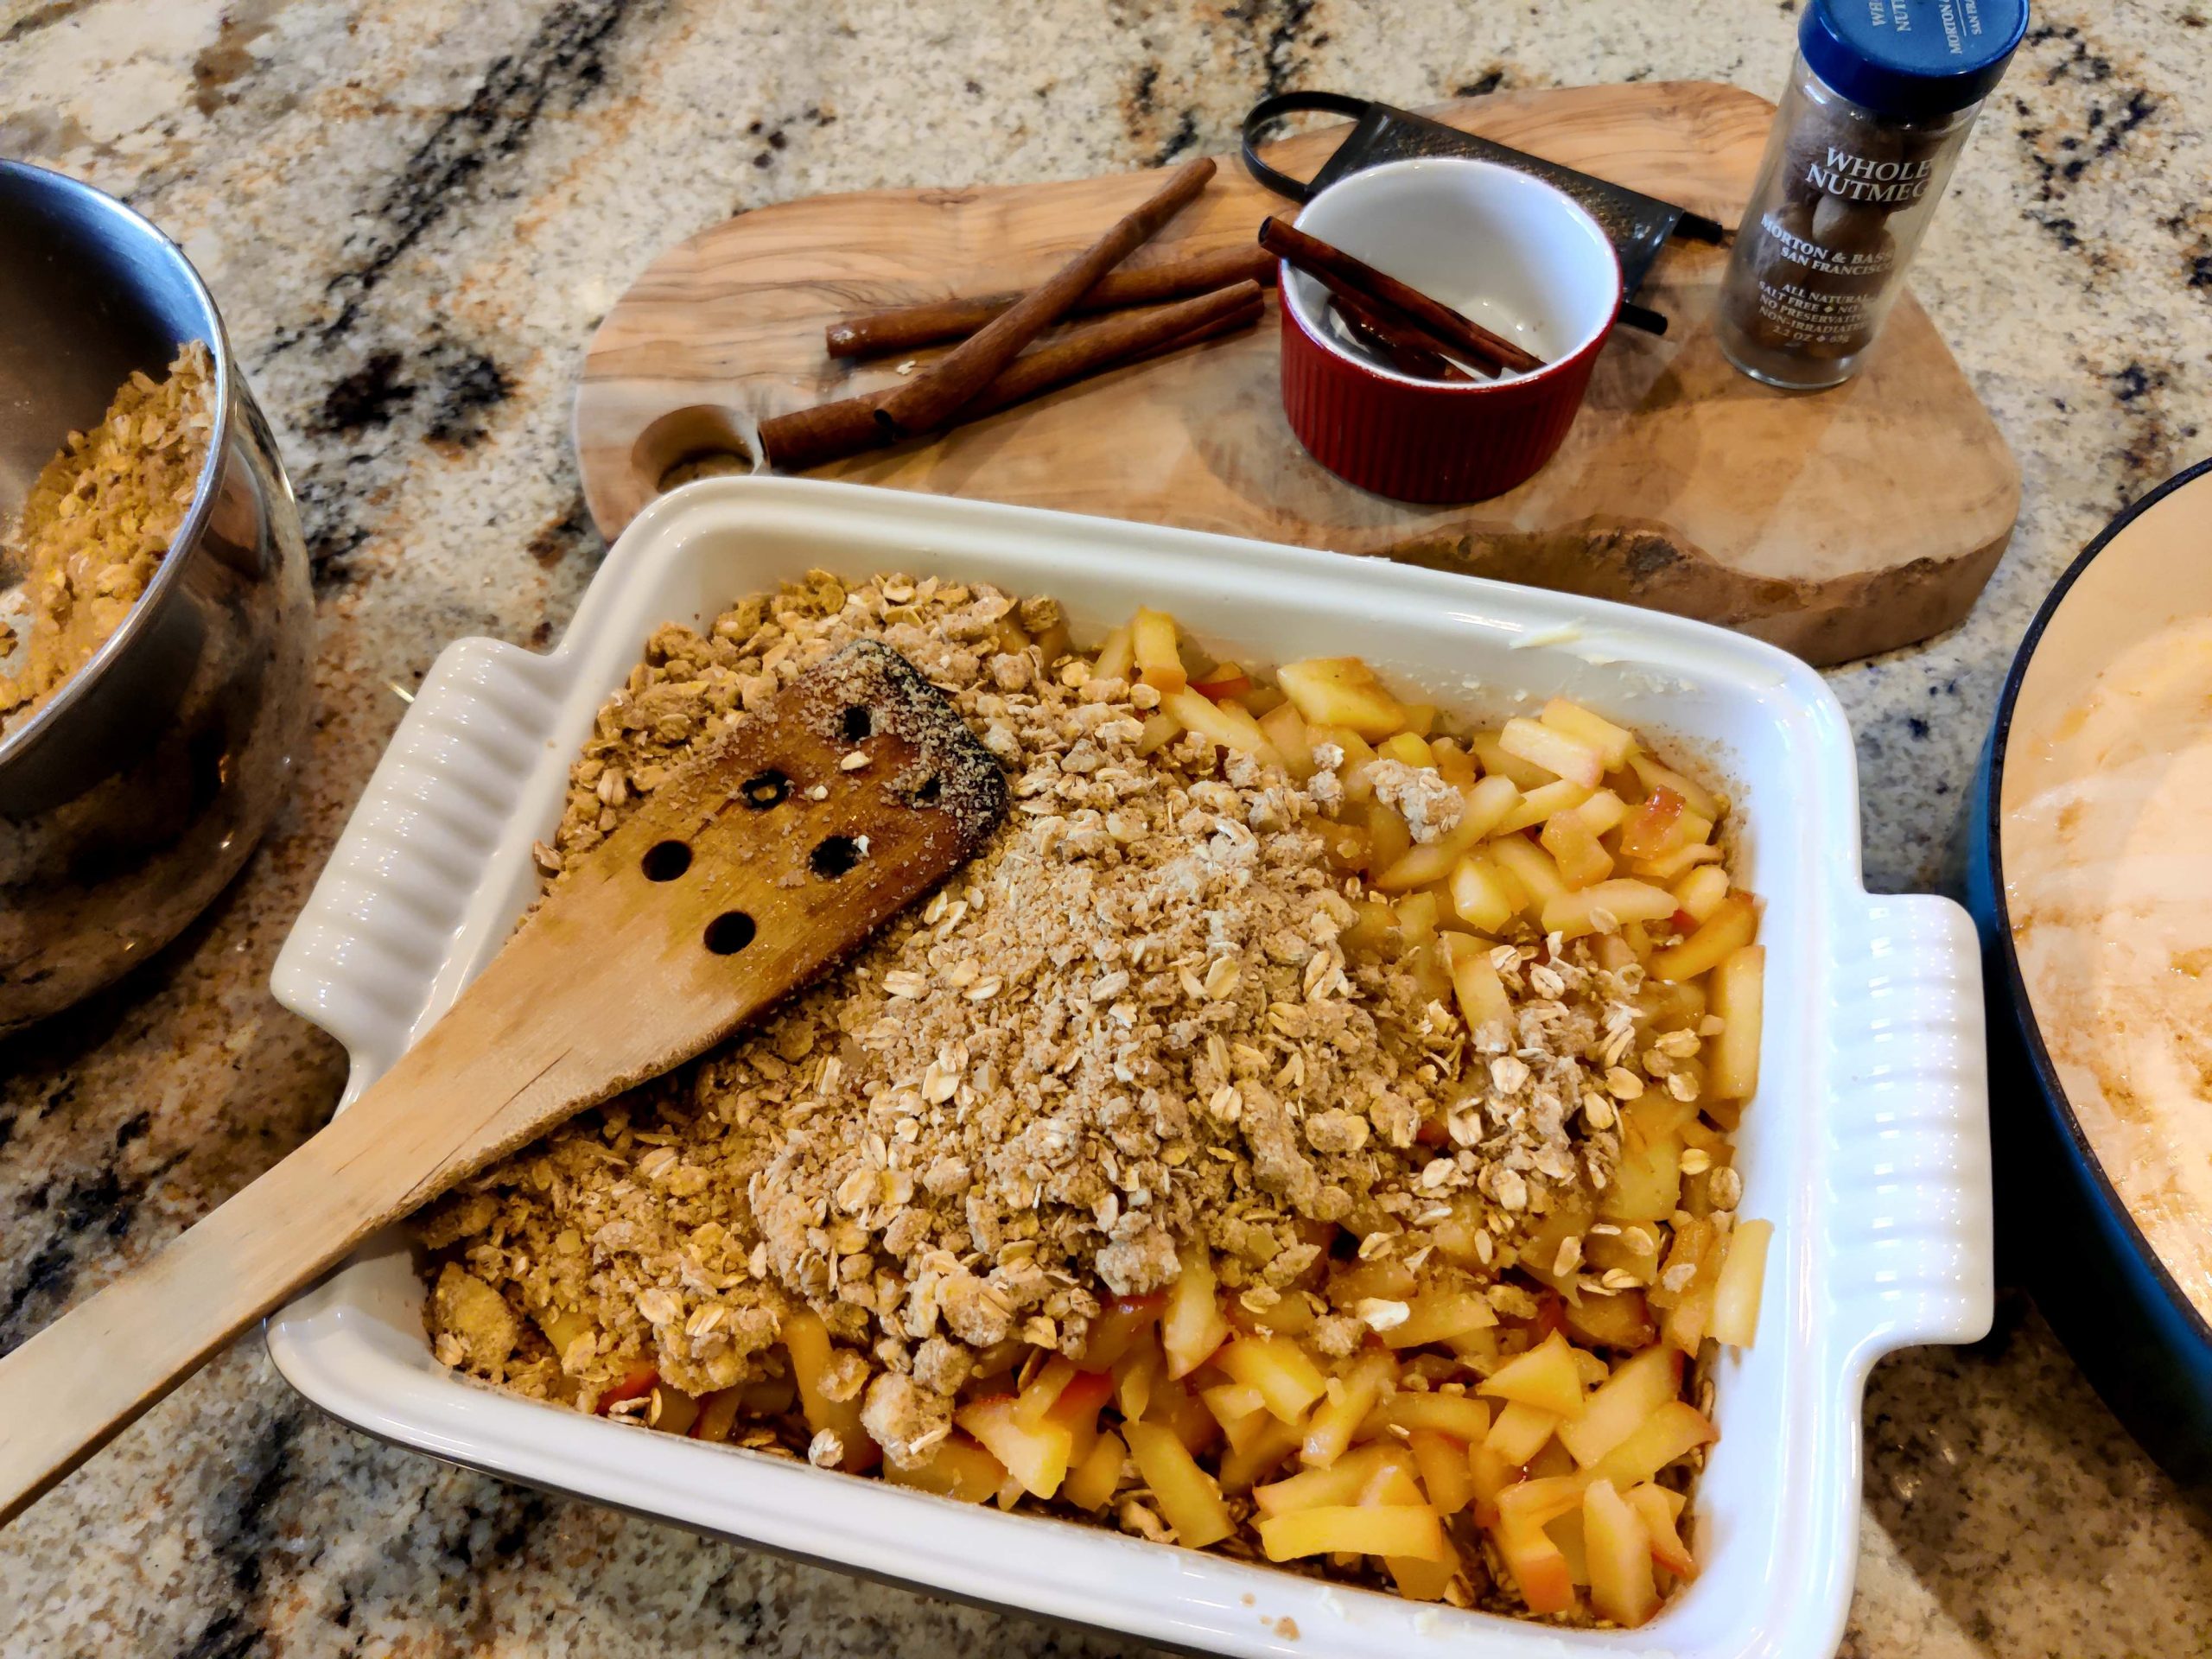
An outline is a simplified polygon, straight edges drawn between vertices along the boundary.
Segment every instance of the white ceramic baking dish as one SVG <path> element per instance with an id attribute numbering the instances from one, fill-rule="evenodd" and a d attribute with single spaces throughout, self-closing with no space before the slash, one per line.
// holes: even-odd
<path id="1" fill-rule="evenodd" d="M 442 653 L 397 734 L 276 965 L 278 999 L 338 1037 L 353 1057 L 348 1101 L 417 1038 L 501 943 L 532 889 L 531 844 L 556 822 L 567 767 L 598 705 L 664 620 L 703 623 L 734 598 L 818 565 L 850 576 L 893 569 L 1056 594 L 1089 639 L 1143 601 L 1171 610 L 1211 647 L 1263 660 L 1356 652 L 1401 684 L 1476 709 L 1563 693 L 1703 753 L 1743 804 L 1742 875 L 1764 898 L 1770 984 L 1761 1092 L 1741 1135 L 1745 1212 L 1777 1224 L 1758 1345 L 1719 1368 L 1716 1447 L 1699 1496 L 1700 1578 L 1641 1632 L 1575 1633 L 1406 1602 L 1061 1522 L 1012 1515 L 601 1421 L 461 1382 L 434 1362 L 423 1331 L 421 1288 L 402 1238 L 389 1234 L 269 1323 L 275 1363 L 310 1400 L 363 1431 L 474 1467 L 891 1580 L 1195 1650 L 1397 1659 L 1429 1643 L 1513 1659 L 1571 1651 L 1813 1658 L 1839 1641 L 1857 1556 L 1862 1383 L 1874 1357 L 1904 1344 L 1972 1340 L 1988 1326 L 1992 1299 L 1986 1070 L 1976 950 L 1964 912 L 1934 897 L 1871 897 L 1860 888 L 1854 750 L 1842 710 L 1816 674 L 1774 648 L 1697 623 L 1575 598 L 1250 541 L 904 493 L 772 478 L 696 483 L 649 508 L 608 554 L 561 646 L 546 657 L 474 639 Z"/>

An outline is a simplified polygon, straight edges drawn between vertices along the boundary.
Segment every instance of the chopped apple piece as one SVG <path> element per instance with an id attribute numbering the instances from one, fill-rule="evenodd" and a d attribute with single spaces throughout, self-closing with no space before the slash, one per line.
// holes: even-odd
<path id="1" fill-rule="evenodd" d="M 1574 1586 L 1565 1555 L 1541 1526 L 1507 1525 L 1502 1522 L 1491 1535 L 1529 1611 L 1541 1615 L 1567 1612 L 1574 1605 Z"/>
<path id="2" fill-rule="evenodd" d="M 1254 690 L 1254 683 L 1242 667 L 1232 661 L 1224 661 L 1206 671 L 1203 675 L 1190 681 L 1190 688 L 1216 702 L 1244 697 Z"/>
<path id="3" fill-rule="evenodd" d="M 1656 788 L 1632 810 L 1622 826 L 1619 845 L 1622 856 L 1632 860 L 1656 858 L 1680 845 L 1678 830 L 1688 807 L 1681 795 L 1670 788 Z"/>
<path id="4" fill-rule="evenodd" d="M 1232 1445 L 1239 1443 L 1239 1427 L 1259 1416 L 1272 1421 L 1272 1414 L 1266 1413 L 1264 1400 L 1257 1389 L 1248 1384 L 1226 1382 L 1200 1389 L 1199 1397 L 1229 1437 Z"/>
<path id="5" fill-rule="evenodd" d="M 969 1402 L 955 1413 L 957 1425 L 994 1454 L 1027 1493 L 1040 1498 L 1051 1498 L 1065 1478 L 1072 1450 L 1072 1435 L 1065 1427 L 1048 1421 L 1026 1429 L 1015 1417 L 1016 1398 L 1011 1395 L 995 1395 Z"/>
<path id="6" fill-rule="evenodd" d="M 1662 765 L 1646 752 L 1639 751 L 1630 757 L 1629 765 L 1647 789 L 1667 788 L 1681 797 L 1688 810 L 1712 823 L 1717 823 L 1725 813 L 1726 802 L 1685 776 Z"/>
<path id="7" fill-rule="evenodd" d="M 1707 1053 L 1707 1091 L 1719 1097 L 1745 1099 L 1756 1092 L 1758 1077 L 1759 1046 L 1763 1021 L 1764 947 L 1747 944 L 1731 953 L 1713 970 L 1710 990 L 1711 1011 L 1724 1021 L 1722 1029 Z"/>
<path id="8" fill-rule="evenodd" d="M 1325 1380 L 1296 1343 L 1281 1337 L 1243 1336 L 1234 1339 L 1215 1357 L 1215 1363 L 1232 1379 L 1258 1388 L 1272 1413 L 1285 1421 L 1298 1418 L 1325 1392 Z"/>
<path id="9" fill-rule="evenodd" d="M 1621 1495 L 1643 1520 L 1649 1537 L 1650 1554 L 1658 1566 L 1685 1580 L 1696 1577 L 1698 1570 L 1694 1558 L 1680 1535 L 1677 1524 L 1683 1500 L 1679 1495 L 1649 1483 L 1634 1486 Z"/>
<path id="10" fill-rule="evenodd" d="M 1519 908 L 1500 877 L 1499 867 L 1485 854 L 1471 853 L 1461 857 L 1448 880 L 1452 907 L 1460 919 L 1484 934 L 1494 934 L 1505 926 Z"/>
<path id="11" fill-rule="evenodd" d="M 1349 1449 L 1354 1432 L 1373 1407 L 1385 1388 L 1395 1381 L 1397 1367 L 1389 1354 L 1370 1352 L 1361 1355 L 1342 1375 L 1327 1384 L 1327 1397 L 1315 1408 L 1309 1421 L 1301 1451 L 1301 1460 L 1309 1466 L 1328 1467 Z"/>
<path id="12" fill-rule="evenodd" d="M 1432 1289 L 1422 1292 L 1409 1302 L 1407 1319 L 1379 1333 L 1389 1348 L 1400 1349 L 1443 1343 L 1454 1337 L 1497 1325 L 1498 1317 L 1486 1297 L 1470 1291 Z"/>
<path id="13" fill-rule="evenodd" d="M 1756 1220 L 1739 1223 L 1733 1230 L 1714 1290 L 1708 1333 L 1723 1344 L 1741 1347 L 1752 1346 L 1758 1329 L 1765 1262 L 1773 1230 L 1771 1222 Z"/>
<path id="14" fill-rule="evenodd" d="M 1486 773 L 1504 777 L 1523 791 L 1534 789 L 1557 780 L 1554 773 L 1509 753 L 1503 747 L 1498 731 L 1478 733 L 1469 739 L 1469 747 Z"/>
<path id="15" fill-rule="evenodd" d="M 1173 1432 L 1155 1423 L 1135 1422 L 1123 1426 L 1128 1450 L 1162 1516 L 1176 1531 L 1178 1542 L 1198 1549 L 1230 1535 L 1236 1529 L 1213 1478 L 1198 1465 L 1186 1448 Z"/>
<path id="16" fill-rule="evenodd" d="M 1160 1344 L 1147 1335 L 1147 1339 L 1124 1355 L 1113 1367 L 1116 1407 L 1126 1419 L 1141 1419 L 1148 1408 L 1154 1389 L 1160 1381 L 1165 1361 Z"/>
<path id="17" fill-rule="evenodd" d="M 1629 810 L 1617 792 L 1607 787 L 1599 790 L 1574 810 L 1574 816 L 1596 836 L 1605 836 L 1619 826 Z"/>
<path id="18" fill-rule="evenodd" d="M 1654 1579 L 1651 1535 L 1639 1512 L 1626 1503 L 1608 1480 L 1593 1480 L 1584 1497 L 1582 1516 L 1592 1606 L 1599 1616 L 1631 1629 L 1648 1622 L 1661 1602 Z"/>
<path id="19" fill-rule="evenodd" d="M 1310 658 L 1284 664 L 1277 670 L 1277 683 L 1308 724 L 1344 727 L 1370 741 L 1381 741 L 1405 728 L 1404 709 L 1384 690 L 1364 662 L 1354 658 Z"/>
<path id="20" fill-rule="evenodd" d="M 885 1465 L 885 1478 L 893 1484 L 903 1485 L 973 1503 L 990 1502 L 1007 1478 L 1006 1470 L 985 1447 L 957 1433 L 940 1442 L 924 1460 L 902 1467 L 894 1461 Z"/>
<path id="21" fill-rule="evenodd" d="M 1522 1470 L 1485 1443 L 1471 1443 L 1466 1450 L 1472 1490 L 1471 1510 L 1478 1525 L 1495 1526 L 1498 1521 L 1497 1501 L 1502 1493 L 1522 1479 Z"/>
<path id="22" fill-rule="evenodd" d="M 1605 881 L 1613 870 L 1613 861 L 1578 809 L 1557 813 L 1546 822 L 1540 835 L 1541 844 L 1551 854 L 1569 888 L 1586 888 Z"/>
<path id="23" fill-rule="evenodd" d="M 1518 1401 L 1509 1402 L 1491 1425 L 1484 1444 L 1516 1467 L 1525 1466 L 1550 1440 L 1561 1420 L 1558 1414 Z"/>
<path id="24" fill-rule="evenodd" d="M 1742 893 L 1732 893 L 1681 944 L 1655 951 L 1649 965 L 1651 973 L 1662 980 L 1684 982 L 1708 971 L 1737 950 L 1751 944 L 1758 922 L 1753 899 Z"/>
<path id="25" fill-rule="evenodd" d="M 1162 691 L 1160 709 L 1187 729 L 1221 747 L 1249 754 L 1259 754 L 1266 748 L 1266 740 L 1258 722 L 1248 711 L 1234 702 L 1214 703 L 1188 687 Z"/>
<path id="26" fill-rule="evenodd" d="M 844 1453 L 838 1467 L 849 1473 L 865 1472 L 880 1459 L 880 1449 L 866 1433 L 861 1423 L 861 1401 L 857 1396 L 837 1402 L 829 1398 L 823 1387 L 834 1346 L 826 1325 L 811 1309 L 803 1308 L 785 1317 L 780 1332 L 790 1357 L 805 1420 L 810 1430 L 818 1434 L 825 1429 L 835 1432 Z"/>
<path id="27" fill-rule="evenodd" d="M 1513 1008 L 1497 971 L 1486 957 L 1487 942 L 1471 941 L 1466 945 L 1455 944 L 1450 968 L 1453 995 L 1471 1033 L 1495 1028 L 1509 1033 L 1513 1029 Z M 1463 935 L 1453 935 L 1454 939 L 1467 938 Z"/>
<path id="28" fill-rule="evenodd" d="M 1424 1503 L 1369 1506 L 1320 1506 L 1264 1516 L 1258 1524 L 1262 1549 L 1269 1560 L 1281 1561 L 1323 1554 L 1345 1553 L 1444 1561 L 1450 1550 L 1435 1512 Z"/>
<path id="29" fill-rule="evenodd" d="M 640 1361 L 632 1364 L 621 1378 L 611 1384 L 600 1394 L 595 1408 L 598 1415 L 607 1415 L 613 1405 L 649 1395 L 658 1381 L 658 1369 L 650 1362 Z"/>
<path id="30" fill-rule="evenodd" d="M 1650 1480 L 1673 1462 L 1696 1448 L 1717 1441 L 1719 1434 L 1708 1420 L 1685 1402 L 1671 1401 L 1659 1408 L 1623 1442 L 1608 1453 L 1587 1473 L 1612 1481 L 1617 1489 L 1624 1490 Z"/>
<path id="31" fill-rule="evenodd" d="M 1487 1402 L 1472 1395 L 1402 1390 L 1391 1397 L 1385 1408 L 1385 1421 L 1392 1427 L 1442 1433 L 1469 1446 L 1482 1442 L 1488 1433 L 1492 1416 Z"/>
<path id="32" fill-rule="evenodd" d="M 1556 1436 L 1581 1467 L 1589 1468 L 1624 1441 L 1661 1407 L 1680 1396 L 1683 1360 L 1677 1350 L 1655 1345 L 1637 1354 L 1617 1367 L 1611 1377 L 1588 1395 L 1580 1418 L 1560 1425 Z"/>
<path id="33" fill-rule="evenodd" d="M 1302 785 L 1310 779 L 1316 770 L 1312 751 L 1312 740 L 1306 724 L 1294 706 L 1286 701 L 1260 718 L 1259 724 L 1268 743 L 1281 758 L 1293 780 Z"/>
<path id="34" fill-rule="evenodd" d="M 1255 1420 L 1259 1427 L 1241 1444 L 1232 1439 L 1230 1451 L 1219 1460 L 1218 1481 L 1224 1494 L 1241 1495 L 1252 1490 L 1255 1482 L 1276 1471 L 1300 1446 L 1305 1431 L 1303 1422 L 1284 1423 L 1264 1411 Z"/>
<path id="35" fill-rule="evenodd" d="M 1371 850 L 1370 869 L 1378 875 L 1391 869 L 1414 848 L 1412 832 L 1397 810 L 1378 798 L 1370 798 L 1357 810 L 1359 820 L 1367 832 Z"/>
<path id="36" fill-rule="evenodd" d="M 1726 871 L 1715 865 L 1703 865 L 1691 871 L 1676 883 L 1673 891 L 1679 910 L 1694 923 L 1705 922 L 1727 895 L 1731 885 Z"/>
<path id="37" fill-rule="evenodd" d="M 1541 721 L 1517 717 L 1508 721 L 1500 734 L 1499 743 L 1505 752 L 1561 778 L 1594 790 L 1600 783 L 1607 768 L 1599 752 L 1587 744 Z"/>
<path id="38" fill-rule="evenodd" d="M 1430 739 L 1431 752 L 1440 776 L 1455 788 L 1465 791 L 1477 781 L 1477 766 L 1471 756 L 1466 749 L 1447 736 Z"/>
<path id="39" fill-rule="evenodd" d="M 1582 1342 L 1594 1346 L 1637 1351 L 1655 1342 L 1659 1332 L 1642 1290 L 1631 1287 L 1599 1294 L 1593 1287 L 1564 1309 L 1567 1328 Z"/>
<path id="40" fill-rule="evenodd" d="M 1119 1484 L 1128 1452 L 1124 1441 L 1113 1431 L 1101 1432 L 1090 1449 L 1067 1475 L 1060 1491 L 1060 1498 L 1077 1508 L 1095 1514 L 1110 1501 Z"/>
<path id="41" fill-rule="evenodd" d="M 1135 667 L 1131 630 L 1123 626 L 1111 630 L 1103 642 L 1092 665 L 1091 673 L 1094 677 L 1128 681 Z"/>
<path id="42" fill-rule="evenodd" d="M 1541 907 L 1541 924 L 1547 932 L 1558 931 L 1569 939 L 1595 932 L 1610 932 L 1620 926 L 1637 922 L 1662 920 L 1674 915 L 1676 900 L 1666 889 L 1630 878 L 1600 881 L 1547 899 Z"/>
<path id="43" fill-rule="evenodd" d="M 1177 646 L 1177 626 L 1173 617 L 1147 608 L 1140 608 L 1133 619 L 1130 628 L 1133 658 L 1143 682 L 1164 694 L 1185 690 L 1188 681 Z"/>
<path id="44" fill-rule="evenodd" d="M 1454 1515 L 1468 1506 L 1474 1496 L 1473 1482 L 1464 1443 L 1433 1429 L 1414 1429 L 1408 1435 L 1408 1445 L 1421 1473 L 1421 1484 L 1431 1506 L 1444 1516 Z"/>
<path id="45" fill-rule="evenodd" d="M 1671 884 L 1696 867 L 1718 864 L 1722 857 L 1720 849 L 1709 843 L 1696 842 L 1687 844 L 1658 858 L 1637 861 L 1630 866 L 1632 873 L 1640 878 L 1659 884 Z"/>
<path id="46" fill-rule="evenodd" d="M 1528 893 L 1530 904 L 1538 907 L 1569 890 L 1551 855 L 1541 847 L 1517 835 L 1497 837 L 1488 843 L 1489 853 L 1498 866 L 1514 878 Z"/>
<path id="47" fill-rule="evenodd" d="M 1389 1440 L 1360 1446 L 1325 1468 L 1307 1468 L 1279 1480 L 1255 1488 L 1252 1495 L 1261 1515 L 1270 1515 L 1316 1507 L 1352 1504 L 1379 1471 L 1392 1465 L 1416 1473 L 1408 1449 L 1398 1440 Z"/>
<path id="48" fill-rule="evenodd" d="M 1438 712 L 1436 705 L 1427 703 L 1409 703 L 1402 705 L 1405 729 L 1414 735 L 1427 738 L 1433 728 Z"/>
<path id="49" fill-rule="evenodd" d="M 718 1443 L 728 1441 L 745 1404 L 742 1388 L 732 1388 L 710 1393 L 702 1398 L 700 1413 L 689 1432 L 692 1438 Z"/>
<path id="50" fill-rule="evenodd" d="M 1156 710 L 1144 719 L 1135 749 L 1141 756 L 1149 756 L 1173 741 L 1182 734 L 1184 728 L 1173 716 L 1163 711 Z"/>
<path id="51" fill-rule="evenodd" d="M 1554 1330 L 1542 1343 L 1505 1363 L 1477 1387 L 1479 1395 L 1527 1405 L 1560 1419 L 1571 1421 L 1580 1416 L 1585 1408 L 1586 1394 L 1571 1345 L 1560 1332 Z"/>
<path id="52" fill-rule="evenodd" d="M 1402 731 L 1389 737 L 1377 746 L 1378 754 L 1384 759 L 1398 760 L 1408 766 L 1417 768 L 1433 767 L 1434 756 L 1427 740 L 1408 731 Z"/>
<path id="53" fill-rule="evenodd" d="M 1166 1376 L 1177 1380 L 1196 1370 L 1229 1339 L 1231 1331 L 1218 1306 L 1217 1282 L 1209 1251 L 1202 1243 L 1185 1243 L 1179 1254 L 1181 1271 L 1169 1290 L 1161 1323 L 1161 1343 L 1166 1357 Z"/>
<path id="54" fill-rule="evenodd" d="M 1637 747 L 1632 733 L 1566 699 L 1553 698 L 1539 715 L 1541 722 L 1599 753 L 1607 772 L 1619 771 Z"/>
<path id="55" fill-rule="evenodd" d="M 1490 834 L 1499 836 L 1540 826 L 1557 815 L 1578 809 L 1593 798 L 1592 790 L 1581 784 L 1560 779 L 1525 791 L 1517 802 L 1495 822 Z"/>
<path id="56" fill-rule="evenodd" d="M 1140 1296 L 1110 1296 L 1086 1332 L 1080 1369 L 1090 1371 L 1108 1371 L 1158 1324 L 1166 1299 L 1164 1293 L 1156 1292 Z"/>
<path id="57" fill-rule="evenodd" d="M 1447 1559 L 1433 1562 L 1409 1556 L 1389 1555 L 1382 1559 L 1402 1597 L 1413 1601 L 1433 1602 L 1446 1600 L 1452 1580 L 1460 1569 L 1457 1553 L 1446 1538 Z"/>
<path id="58" fill-rule="evenodd" d="M 1072 1361 L 1055 1353 L 1017 1394 L 1014 1418 L 1023 1428 L 1033 1428 L 1051 1411 L 1066 1387 L 1079 1375 Z"/>

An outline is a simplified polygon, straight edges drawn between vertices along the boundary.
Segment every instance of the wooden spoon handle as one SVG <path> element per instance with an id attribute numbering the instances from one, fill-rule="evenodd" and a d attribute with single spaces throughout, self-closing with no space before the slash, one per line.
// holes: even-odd
<path id="1" fill-rule="evenodd" d="M 379 1114 L 349 1111 L 158 1252 L 0 1359 L 0 1526 L 6 1523 L 168 1393 L 235 1336 L 340 1260 L 391 1214 L 394 1196 L 367 1176 L 383 1166 L 370 1154 L 369 1133 Z"/>

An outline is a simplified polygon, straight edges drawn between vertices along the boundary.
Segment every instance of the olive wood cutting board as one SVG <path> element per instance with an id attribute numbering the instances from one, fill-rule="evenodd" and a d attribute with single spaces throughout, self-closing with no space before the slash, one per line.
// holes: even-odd
<path id="1" fill-rule="evenodd" d="M 2018 504 L 2018 472 L 2002 437 L 1916 300 L 1903 297 L 1864 373 L 1843 388 L 1815 394 L 1778 393 L 1737 374 L 1721 357 L 1711 326 L 1726 249 L 1676 242 L 1663 253 L 1637 298 L 1673 320 L 1666 338 L 1617 328 L 1598 365 L 1586 404 L 1559 455 L 1531 481 L 1491 501 L 1440 508 L 1398 505 L 1340 482 L 1304 453 L 1281 410 L 1275 302 L 1258 326 L 1142 365 L 1122 368 L 942 435 L 823 467 L 817 475 L 1154 522 L 1364 554 L 1636 603 L 1740 628 L 1825 664 L 1923 639 L 1962 620 L 2007 543 Z M 608 314 L 588 350 L 575 411 L 575 438 L 588 506 L 611 538 L 670 480 L 731 466 L 742 421 L 893 383 L 899 359 L 849 365 L 824 354 L 823 326 L 844 315 L 892 305 L 1033 286 L 1156 188 L 1159 175 L 1141 173 L 1056 183 L 866 193 L 802 200 L 749 213 L 676 245 L 654 263 Z M 1665 198 L 1732 226 L 1750 190 L 1772 110 L 1753 93 L 1694 81 L 1536 91 L 1456 100 L 1425 112 L 1456 126 Z M 1265 215 L 1294 210 L 1225 157 L 1217 180 L 1131 264 L 1245 243 Z M 1311 176 L 1343 133 L 1322 128 L 1270 147 L 1268 159 L 1295 176 Z"/>

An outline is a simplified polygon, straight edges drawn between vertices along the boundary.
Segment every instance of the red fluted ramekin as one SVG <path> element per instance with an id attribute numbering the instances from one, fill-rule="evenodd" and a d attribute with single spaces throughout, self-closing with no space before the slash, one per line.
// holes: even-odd
<path id="1" fill-rule="evenodd" d="M 1355 486 L 1397 499 L 1426 503 L 1469 501 L 1500 494 L 1534 475 L 1560 448 L 1580 409 L 1594 364 L 1620 308 L 1623 283 L 1617 253 L 1596 220 L 1564 193 L 1531 175 L 1493 163 L 1457 157 L 1397 162 L 1351 174 L 1314 197 L 1295 225 L 1452 307 L 1545 360 L 1542 369 L 1461 384 L 1416 378 L 1382 365 L 1343 333 L 1320 284 L 1285 264 L 1281 269 L 1281 392 L 1292 429 L 1319 463 Z"/>

